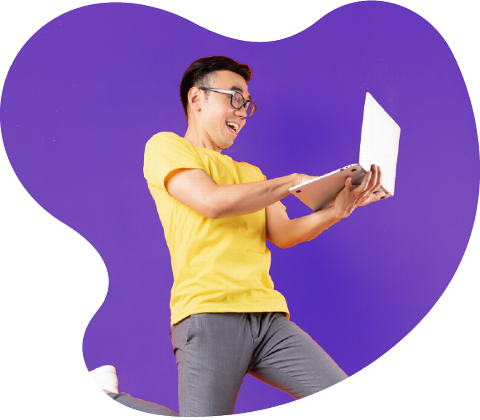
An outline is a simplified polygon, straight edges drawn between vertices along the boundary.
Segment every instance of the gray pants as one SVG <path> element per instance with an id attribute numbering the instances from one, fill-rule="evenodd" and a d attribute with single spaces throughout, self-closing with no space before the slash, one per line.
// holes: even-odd
<path id="1" fill-rule="evenodd" d="M 178 368 L 179 396 L 179 405 L 180 417 L 211 416 L 233 414 L 236 399 L 245 375 L 248 374 L 287 393 L 297 400 L 322 390 L 348 377 L 312 338 L 281 313 L 204 313 L 190 316 L 172 327 L 171 331 L 173 348 Z M 176 415 L 172 411 L 162 406 L 135 399 L 127 394 L 108 394 L 114 398 L 114 395 L 127 395 L 132 399 L 116 400 L 137 410 L 164 415 Z"/>

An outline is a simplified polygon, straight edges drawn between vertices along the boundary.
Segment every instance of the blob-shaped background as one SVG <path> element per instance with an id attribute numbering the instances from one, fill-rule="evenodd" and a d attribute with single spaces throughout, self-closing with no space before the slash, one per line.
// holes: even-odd
<path id="1" fill-rule="evenodd" d="M 336 9 L 299 34 L 279 41 L 264 43 L 238 41 L 211 32 L 173 14 L 155 8 L 130 4 L 103 4 L 84 7 L 62 15 L 41 28 L 22 48 L 9 71 L 2 96 L 2 133 L 8 157 L 20 181 L 36 201 L 52 215 L 85 237 L 103 258 L 109 274 L 109 294 L 84 333 L 83 350 L 88 370 L 110 363 L 117 368 L 121 391 L 177 410 L 177 373 L 169 335 L 169 293 L 173 281 L 169 256 L 156 210 L 143 177 L 143 154 L 146 141 L 158 131 L 173 131 L 183 136 L 187 126 L 177 91 L 186 66 L 199 57 L 224 54 L 251 67 L 254 74 L 248 88 L 259 109 L 226 154 L 238 161 L 247 161 L 259 167 L 270 178 L 297 172 L 319 175 L 358 161 L 363 104 L 369 91 L 402 128 L 395 197 L 358 210 L 315 240 L 283 251 L 268 243 L 273 255 L 271 274 L 277 289 L 286 297 L 293 321 L 310 334 L 332 357 L 349 376 L 362 369 L 394 346 L 424 317 L 444 291 L 458 267 L 470 237 L 478 197 L 479 167 L 475 122 L 467 90 L 453 54 L 439 33 L 424 19 L 403 7 L 381 2 L 359 2 Z M 236 413 L 262 409 L 293 400 L 287 395 L 247 376 L 237 401 Z M 290 218 L 306 215 L 311 211 L 293 197 L 283 200 Z"/>

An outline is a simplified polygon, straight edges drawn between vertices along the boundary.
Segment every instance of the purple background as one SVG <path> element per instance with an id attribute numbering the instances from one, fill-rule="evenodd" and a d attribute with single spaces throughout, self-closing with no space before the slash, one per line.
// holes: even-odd
<path id="1" fill-rule="evenodd" d="M 233 159 L 258 165 L 269 178 L 300 172 L 319 175 L 357 161 L 365 93 L 369 91 L 402 128 L 395 197 L 359 210 L 315 240 L 284 251 L 269 243 L 272 254 L 272 277 L 278 290 L 286 296 L 292 319 L 323 347 L 349 376 L 367 366 L 400 341 L 429 311 L 446 288 L 460 262 L 471 234 L 478 197 L 479 170 L 478 145 L 472 108 L 461 73 L 447 43 L 429 23 L 408 9 L 385 2 L 360 2 L 338 8 L 298 35 L 277 42 L 255 43 L 234 40 L 215 34 L 171 13 L 141 5 L 111 3 L 84 7 L 56 18 L 36 33 L 19 52 L 7 76 L 1 102 L 2 133 L 10 162 L 24 187 L 43 208 L 87 239 L 102 256 L 109 273 L 108 296 L 86 330 L 82 348 L 88 370 L 110 363 L 117 368 L 120 390 L 178 411 L 176 367 L 169 336 L 169 296 L 172 280 L 169 255 L 154 203 L 142 174 L 144 143 L 158 131 L 171 131 L 184 135 L 186 124 L 178 93 L 180 79 L 187 66 L 198 57 L 224 54 L 249 65 L 255 73 L 248 87 L 259 109 L 228 152 Z M 289 396 L 247 376 L 237 401 L 236 413 L 262 409 L 293 400 Z M 291 219 L 308 214 L 310 210 L 292 196 L 283 200 Z"/>

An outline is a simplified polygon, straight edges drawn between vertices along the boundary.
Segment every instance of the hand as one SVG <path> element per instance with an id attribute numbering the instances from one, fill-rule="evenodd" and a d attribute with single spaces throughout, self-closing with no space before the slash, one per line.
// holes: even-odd
<path id="1" fill-rule="evenodd" d="M 381 186 L 381 177 L 382 173 L 380 168 L 372 164 L 372 169 L 365 176 L 361 184 L 357 186 L 351 185 L 351 177 L 347 178 L 345 182 L 345 186 L 338 195 L 333 206 L 335 214 L 340 218 L 345 218 L 349 216 L 357 206 L 364 206 L 380 199 L 385 196 L 385 191 L 374 192 Z"/>
<path id="2" fill-rule="evenodd" d="M 314 179 L 316 179 L 320 176 L 312 176 L 304 174 L 296 174 L 298 175 L 298 179 L 299 181 L 297 185 L 300 185 L 306 182 L 310 181 Z"/>

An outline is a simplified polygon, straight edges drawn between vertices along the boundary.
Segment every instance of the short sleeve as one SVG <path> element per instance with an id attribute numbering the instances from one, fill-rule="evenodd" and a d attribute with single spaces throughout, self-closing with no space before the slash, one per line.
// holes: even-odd
<path id="1" fill-rule="evenodd" d="M 149 183 L 163 190 L 166 190 L 164 182 L 168 174 L 174 170 L 183 168 L 194 169 L 204 169 L 197 155 L 192 147 L 183 139 L 173 133 L 158 133 L 151 138 L 147 143 L 145 148 L 144 163 L 144 176 Z"/>

